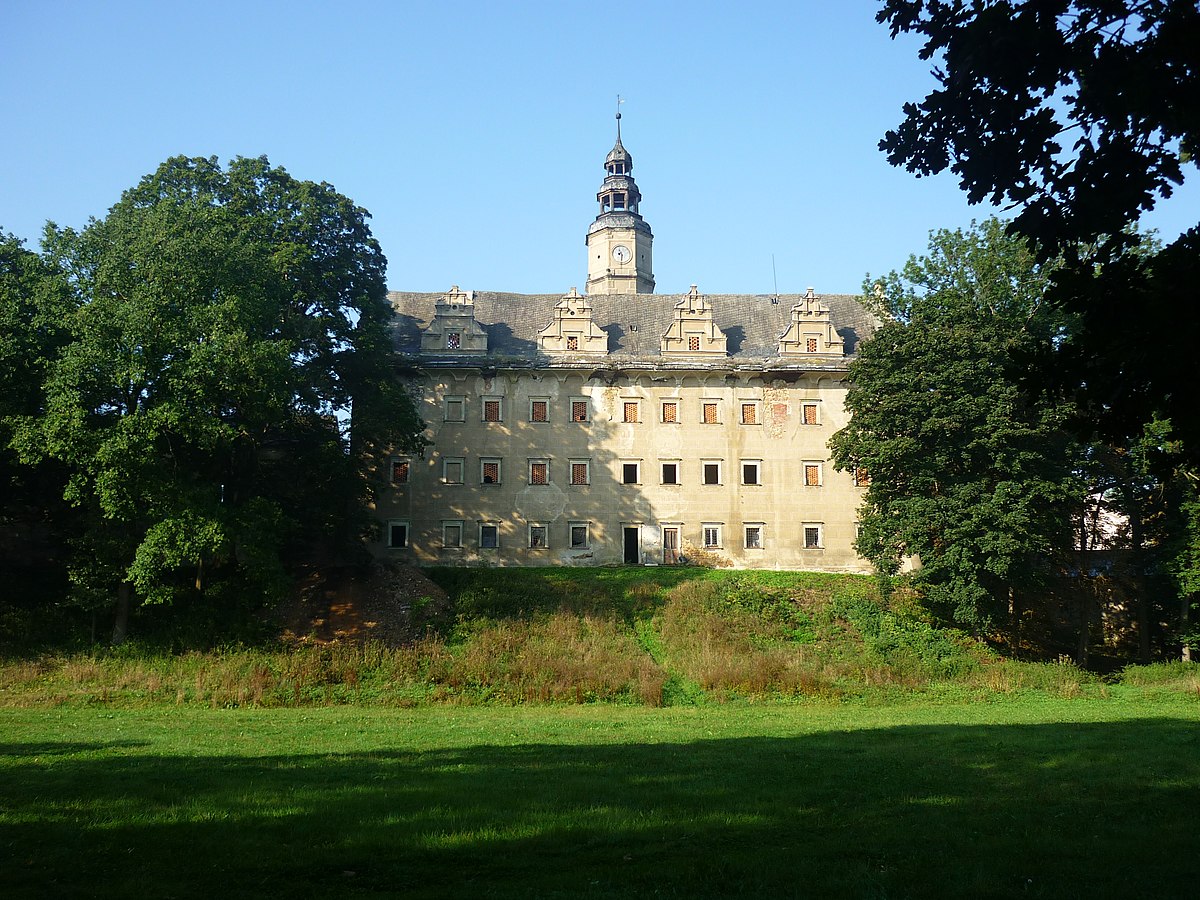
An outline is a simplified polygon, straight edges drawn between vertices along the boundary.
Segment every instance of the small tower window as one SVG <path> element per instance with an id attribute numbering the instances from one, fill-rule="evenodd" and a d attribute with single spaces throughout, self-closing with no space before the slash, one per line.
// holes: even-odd
<path id="1" fill-rule="evenodd" d="M 447 349 L 456 350 L 460 349 L 461 339 L 461 334 L 458 332 L 451 332 L 447 334 L 446 341 Z"/>
<path id="2" fill-rule="evenodd" d="M 614 193 L 613 198 L 613 208 L 617 210 L 621 210 L 625 209 L 625 199 L 626 195 L 623 193 Z"/>

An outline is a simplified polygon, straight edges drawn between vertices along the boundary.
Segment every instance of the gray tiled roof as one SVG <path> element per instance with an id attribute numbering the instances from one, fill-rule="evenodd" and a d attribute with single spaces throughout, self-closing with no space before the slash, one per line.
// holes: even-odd
<path id="1" fill-rule="evenodd" d="M 803 300 L 803 294 L 778 295 L 778 303 L 769 295 L 705 295 L 713 307 L 714 321 L 727 335 L 728 361 L 735 364 L 813 365 L 814 360 L 780 359 L 777 342 L 790 324 L 790 309 Z M 674 308 L 683 295 L 669 294 L 588 295 L 593 308 L 593 321 L 609 335 L 608 363 L 660 365 L 667 362 L 659 353 L 660 339 L 674 320 Z M 474 291 L 475 317 L 488 334 L 488 360 L 513 364 L 545 363 L 549 358 L 537 351 L 537 334 L 552 322 L 554 306 L 562 299 L 563 294 L 537 295 Z M 393 337 L 397 351 L 408 356 L 419 353 L 420 335 L 434 317 L 435 304 L 444 293 L 388 292 L 394 310 Z M 844 339 L 847 356 L 854 353 L 858 342 L 869 336 L 878 325 L 874 317 L 860 304 L 858 295 L 816 295 L 829 309 L 837 332 Z M 671 359 L 670 365 L 680 365 L 686 361 Z M 588 356 L 592 366 L 601 360 Z"/>

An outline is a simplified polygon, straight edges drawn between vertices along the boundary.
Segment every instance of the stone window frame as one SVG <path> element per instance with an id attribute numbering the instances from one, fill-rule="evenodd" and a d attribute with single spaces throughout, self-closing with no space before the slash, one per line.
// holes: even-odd
<path id="1" fill-rule="evenodd" d="M 530 522 L 528 525 L 528 549 L 536 551 L 549 550 L 549 526 L 541 522 Z M 536 534 L 540 534 L 540 543 L 537 542 Z"/>
<path id="2" fill-rule="evenodd" d="M 739 423 L 742 425 L 759 425 L 763 424 L 762 410 L 762 403 L 760 400 L 746 399 L 738 399 L 738 405 Z M 747 421 L 747 409 L 751 410 L 752 421 Z"/>
<path id="3" fill-rule="evenodd" d="M 682 482 L 681 476 L 682 472 L 682 460 L 678 459 L 668 459 L 664 460 L 660 460 L 659 472 L 660 476 L 660 484 L 667 486 L 679 486 Z M 673 467 L 674 481 L 666 481 L 666 469 L 667 465 Z"/>
<path id="4" fill-rule="evenodd" d="M 499 485 L 503 484 L 503 459 L 498 457 L 480 457 L 479 482 L 481 486 L 492 485 Z M 495 465 L 495 476 L 493 480 L 488 481 L 486 475 L 487 466 Z"/>
<path id="5" fill-rule="evenodd" d="M 583 396 L 572 396 L 569 402 L 570 416 L 570 420 L 576 423 L 583 424 L 590 423 L 593 419 L 590 398 Z M 583 417 L 577 417 L 577 404 L 583 404 Z"/>
<path id="6" fill-rule="evenodd" d="M 408 549 L 411 542 L 411 526 L 408 519 L 389 519 L 386 524 L 385 535 L 385 542 L 388 549 Z M 402 536 L 397 543 L 397 529 L 402 529 Z"/>
<path id="7" fill-rule="evenodd" d="M 719 425 L 723 424 L 722 405 L 719 398 L 702 398 L 700 402 L 700 423 L 707 425 Z M 707 417 L 710 406 L 712 408 L 714 417 L 712 421 L 708 421 Z"/>
<path id="8" fill-rule="evenodd" d="M 642 482 L 642 461 L 639 459 L 623 459 L 618 463 L 621 467 L 621 472 L 620 483 L 624 485 L 640 485 Z M 633 472 L 634 480 L 628 480 L 628 467 L 633 467 Z"/>
<path id="9" fill-rule="evenodd" d="M 504 405 L 502 396 L 494 395 L 489 395 L 481 398 L 481 422 L 487 424 L 495 424 L 504 422 Z M 493 418 L 489 418 L 489 411 L 494 408 L 497 417 Z"/>
<path id="10" fill-rule="evenodd" d="M 443 398 L 443 422 L 450 423 L 461 423 L 466 422 L 467 397 L 459 395 L 450 395 Z M 452 409 L 457 405 L 457 413 Z"/>
<path id="11" fill-rule="evenodd" d="M 390 483 L 393 485 L 407 485 L 410 481 L 412 473 L 412 461 L 410 457 L 402 456 L 395 456 L 390 458 L 389 465 Z"/>
<path id="12" fill-rule="evenodd" d="M 500 522 L 492 520 L 482 520 L 478 522 L 478 546 L 480 550 L 500 550 Z M 491 543 L 485 543 L 487 533 L 491 536 Z"/>
<path id="13" fill-rule="evenodd" d="M 551 483 L 550 458 L 529 458 L 527 468 L 527 481 L 530 486 L 547 486 Z M 535 480 L 535 466 L 544 466 L 544 480 L 541 481 Z"/>
<path id="14" fill-rule="evenodd" d="M 821 420 L 820 403 L 816 401 L 802 401 L 800 404 L 800 424 L 807 426 L 816 426 L 822 424 Z M 808 410 L 812 410 L 812 421 L 809 421 Z"/>
<path id="15" fill-rule="evenodd" d="M 591 458 L 573 458 L 568 460 L 569 483 L 573 486 L 587 486 L 591 484 Z M 577 480 L 577 466 L 583 466 L 583 480 Z"/>
<path id="16" fill-rule="evenodd" d="M 740 484 L 744 486 L 763 486 L 763 460 L 759 458 L 755 459 L 741 459 L 739 468 Z M 747 480 L 746 473 L 748 467 L 753 467 L 755 480 L 751 481 Z"/>
<path id="17" fill-rule="evenodd" d="M 663 399 L 660 404 L 660 423 L 676 425 L 681 424 L 680 407 L 681 401 L 677 398 Z M 666 410 L 669 405 L 673 407 L 673 417 L 668 420 Z"/>
<path id="18" fill-rule="evenodd" d="M 765 522 L 743 522 L 743 549 L 750 550 L 763 550 L 765 547 Z M 757 532 L 757 543 L 751 543 L 751 532 Z"/>
<path id="19" fill-rule="evenodd" d="M 701 460 L 701 478 L 700 483 L 705 486 L 720 486 L 724 484 L 723 477 L 723 460 L 710 458 Z M 715 466 L 715 481 L 709 481 L 709 466 Z"/>
<path id="20" fill-rule="evenodd" d="M 867 488 L 870 484 L 870 476 L 868 471 L 865 467 L 855 465 L 852 470 L 852 477 L 855 488 Z"/>
<path id="21" fill-rule="evenodd" d="M 817 460 L 804 460 L 802 463 L 802 471 L 803 485 L 806 487 L 819 487 L 823 486 L 823 478 L 824 470 L 823 461 Z M 815 480 L 810 480 L 810 476 L 815 471 Z"/>
<path id="22" fill-rule="evenodd" d="M 445 349 L 457 351 L 461 349 L 462 341 L 462 331 L 449 331 L 445 332 Z"/>
<path id="23" fill-rule="evenodd" d="M 724 523 L 712 522 L 703 522 L 701 525 L 701 547 L 705 550 L 719 550 L 724 548 L 723 539 Z"/>
<path id="24" fill-rule="evenodd" d="M 634 398 L 622 397 L 620 400 L 622 412 L 621 422 L 624 424 L 639 424 L 641 421 L 641 402 L 640 398 Z M 630 418 L 631 410 L 633 418 Z"/>
<path id="25" fill-rule="evenodd" d="M 591 530 L 589 521 L 579 520 L 568 522 L 568 547 L 573 550 L 584 550 L 591 549 Z M 577 529 L 582 529 L 582 542 L 577 541 Z"/>
<path id="26" fill-rule="evenodd" d="M 805 550 L 821 550 L 825 549 L 824 538 L 824 523 L 820 522 L 806 522 L 801 524 L 801 548 Z M 810 544 L 810 537 L 814 538 L 815 542 Z"/>
<path id="27" fill-rule="evenodd" d="M 463 548 L 465 527 L 464 529 L 464 520 L 442 520 L 441 526 L 442 530 L 442 550 L 461 551 Z M 458 537 L 452 540 L 449 536 L 456 532 Z"/>
<path id="28" fill-rule="evenodd" d="M 442 483 L 447 485 L 456 484 L 460 485 L 465 483 L 465 457 L 444 457 L 442 461 Z M 458 477 L 453 479 L 451 477 L 450 471 L 453 466 L 458 466 Z"/>
<path id="29" fill-rule="evenodd" d="M 549 397 L 530 397 L 529 402 L 528 421 L 532 424 L 545 424 L 550 422 L 551 401 Z M 535 409 L 535 404 L 541 404 L 543 419 L 536 418 Z"/>

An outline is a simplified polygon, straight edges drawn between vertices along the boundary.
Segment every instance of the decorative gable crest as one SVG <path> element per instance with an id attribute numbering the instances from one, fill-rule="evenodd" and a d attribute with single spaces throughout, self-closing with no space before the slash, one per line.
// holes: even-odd
<path id="1" fill-rule="evenodd" d="M 779 353 L 783 356 L 809 356 L 842 357 L 845 353 L 843 339 L 836 332 L 829 310 L 815 294 L 813 288 L 809 287 L 801 302 L 791 308 L 791 323 L 779 340 Z"/>
<path id="2" fill-rule="evenodd" d="M 593 309 L 587 297 L 579 294 L 573 286 L 554 308 L 554 320 L 537 335 L 538 349 L 547 352 L 556 352 L 590 354 L 606 354 L 608 350 L 608 335 L 593 322 Z"/>
<path id="3" fill-rule="evenodd" d="M 421 335 L 421 352 L 431 354 L 485 354 L 488 348 L 487 334 L 474 317 L 475 309 L 472 292 L 462 292 L 457 285 L 453 285 L 448 293 L 436 302 L 434 319 Z"/>
<path id="4" fill-rule="evenodd" d="M 710 356 L 727 354 L 727 339 L 723 331 L 714 323 L 711 303 L 699 293 L 696 285 L 691 285 L 689 294 L 681 299 L 674 307 L 674 321 L 663 335 L 660 344 L 660 353 L 664 355 L 693 355 Z"/>

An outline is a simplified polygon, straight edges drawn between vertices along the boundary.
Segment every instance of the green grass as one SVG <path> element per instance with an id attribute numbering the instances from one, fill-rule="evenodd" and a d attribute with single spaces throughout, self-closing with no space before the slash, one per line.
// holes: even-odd
<path id="1" fill-rule="evenodd" d="M 1055 897 L 1105 898 L 1190 896 L 1200 872 L 1195 846 L 1200 775 L 1200 703 L 1186 693 L 1152 696 L 1119 686 L 1107 699 L 995 695 L 989 703 L 743 703 L 660 709 L 613 706 L 246 709 L 65 707 L 0 711 L 0 843 L 5 897 L 498 897 Z"/>

